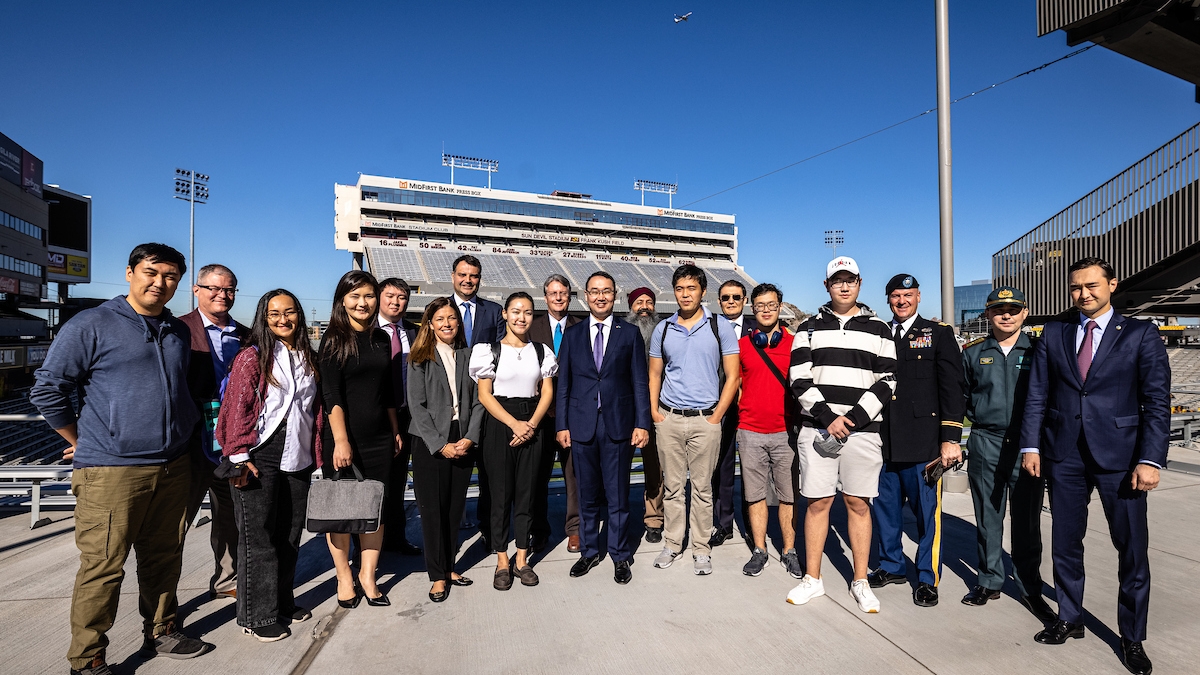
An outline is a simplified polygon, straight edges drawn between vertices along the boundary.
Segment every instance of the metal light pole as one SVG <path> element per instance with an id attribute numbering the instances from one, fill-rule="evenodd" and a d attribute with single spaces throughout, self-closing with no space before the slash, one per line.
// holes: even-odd
<path id="1" fill-rule="evenodd" d="M 940 214 L 941 309 L 941 320 L 949 323 L 953 323 L 954 305 L 954 272 L 952 194 L 952 164 L 950 118 L 950 94 L 948 0 L 935 0 L 937 108 Z"/>
<path id="2" fill-rule="evenodd" d="M 194 288 L 196 282 L 196 267 L 194 259 L 195 209 L 195 203 L 206 203 L 209 195 L 208 186 L 209 176 L 194 171 L 176 168 L 175 173 L 175 192 L 174 197 L 189 202 L 190 208 L 189 246 L 188 266 L 191 270 L 191 284 Z M 195 310 L 195 293 L 189 293 L 191 309 Z"/>
<path id="3" fill-rule="evenodd" d="M 832 249 L 834 258 L 837 258 L 837 249 L 844 246 L 844 230 L 825 230 L 824 235 L 825 235 L 824 242 L 826 247 Z"/>

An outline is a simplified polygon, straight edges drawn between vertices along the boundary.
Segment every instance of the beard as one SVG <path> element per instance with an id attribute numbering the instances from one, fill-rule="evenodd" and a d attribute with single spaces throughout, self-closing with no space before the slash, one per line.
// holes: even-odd
<path id="1" fill-rule="evenodd" d="M 649 345 L 651 335 L 655 327 L 660 321 L 658 314 L 654 312 L 647 314 L 639 314 L 631 310 L 626 317 L 626 321 L 638 328 L 646 345 Z"/>

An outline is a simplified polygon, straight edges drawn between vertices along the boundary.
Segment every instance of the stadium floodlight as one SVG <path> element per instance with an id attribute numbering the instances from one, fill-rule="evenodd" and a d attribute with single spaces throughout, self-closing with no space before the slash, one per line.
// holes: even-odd
<path id="1" fill-rule="evenodd" d="M 844 234 L 843 230 L 825 230 L 824 235 L 825 235 L 824 242 L 826 247 L 832 249 L 834 258 L 837 258 L 837 249 L 844 246 Z"/>
<path id="2" fill-rule="evenodd" d="M 635 180 L 634 189 L 642 192 L 642 205 L 645 206 L 644 197 L 646 192 L 664 193 L 668 195 L 669 203 L 669 207 L 673 209 L 673 195 L 677 193 L 678 183 L 669 183 L 638 179 Z"/>
<path id="3" fill-rule="evenodd" d="M 498 171 L 498 161 L 450 154 L 442 152 L 442 165 L 451 167 L 451 184 L 454 185 L 454 168 L 458 168 L 483 171 L 486 171 L 488 175 L 488 189 L 491 190 L 491 174 Z"/>
<path id="4" fill-rule="evenodd" d="M 209 198 L 208 183 L 210 176 L 190 170 L 176 168 L 174 179 L 174 197 L 189 202 L 190 206 L 189 247 L 188 265 L 191 269 L 191 279 L 193 288 L 196 283 L 196 267 L 194 259 L 195 203 L 205 204 Z M 195 295 L 191 292 L 191 309 L 195 310 Z"/>

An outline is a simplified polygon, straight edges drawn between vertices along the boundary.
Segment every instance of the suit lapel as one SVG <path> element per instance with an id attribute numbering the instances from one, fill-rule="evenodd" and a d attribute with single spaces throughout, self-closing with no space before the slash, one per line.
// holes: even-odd
<path id="1" fill-rule="evenodd" d="M 1126 321 L 1125 317 L 1115 312 L 1107 328 L 1104 332 L 1100 344 L 1092 361 L 1089 371 L 1089 376 L 1095 373 L 1109 353 L 1114 349 L 1116 341 L 1119 341 L 1123 332 L 1123 326 Z"/>
<path id="2" fill-rule="evenodd" d="M 465 381 L 469 376 L 468 370 L 469 366 L 469 351 L 463 350 L 455 350 L 456 368 L 456 385 L 459 392 L 463 391 L 465 385 Z M 463 404 L 460 401 L 460 410 Z"/>
<path id="3" fill-rule="evenodd" d="M 1069 316 L 1074 320 L 1064 321 L 1062 331 L 1062 343 L 1066 359 L 1069 366 L 1065 369 L 1071 373 L 1075 383 L 1078 385 L 1082 385 L 1082 379 L 1079 372 L 1075 342 L 1079 327 L 1078 314 L 1072 313 Z"/>

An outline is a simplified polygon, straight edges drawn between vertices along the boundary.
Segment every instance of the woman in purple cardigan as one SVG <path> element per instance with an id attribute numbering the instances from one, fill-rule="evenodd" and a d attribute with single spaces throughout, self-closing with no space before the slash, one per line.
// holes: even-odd
<path id="1" fill-rule="evenodd" d="M 246 345 L 234 360 L 215 432 L 223 454 L 235 472 L 230 482 L 239 534 L 238 546 L 237 621 L 245 633 L 265 642 L 280 640 L 291 634 L 285 624 L 311 618 L 311 612 L 295 605 L 293 585 L 312 471 L 321 463 L 321 414 L 314 354 L 308 342 L 304 312 L 297 298 L 287 290 L 275 289 L 261 297 Z"/>

